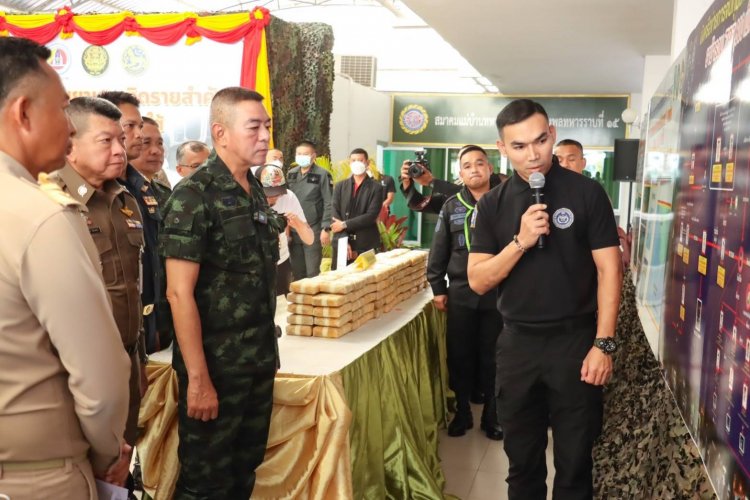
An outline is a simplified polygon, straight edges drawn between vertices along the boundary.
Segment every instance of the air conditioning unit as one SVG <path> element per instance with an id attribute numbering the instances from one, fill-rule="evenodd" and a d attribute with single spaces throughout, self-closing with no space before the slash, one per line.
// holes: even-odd
<path id="1" fill-rule="evenodd" d="M 376 86 L 377 59 L 372 56 L 356 56 L 342 55 L 336 61 L 337 71 L 352 78 L 352 80 L 361 85 L 372 88 Z"/>

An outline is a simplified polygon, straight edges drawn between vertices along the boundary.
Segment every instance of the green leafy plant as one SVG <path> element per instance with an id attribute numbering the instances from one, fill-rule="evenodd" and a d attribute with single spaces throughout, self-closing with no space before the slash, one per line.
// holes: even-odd
<path id="1" fill-rule="evenodd" d="M 384 207 L 380 213 L 377 220 L 377 225 L 380 235 L 383 251 L 387 251 L 401 247 L 407 231 L 408 227 L 404 224 L 408 217 L 397 217 L 388 213 Z"/>

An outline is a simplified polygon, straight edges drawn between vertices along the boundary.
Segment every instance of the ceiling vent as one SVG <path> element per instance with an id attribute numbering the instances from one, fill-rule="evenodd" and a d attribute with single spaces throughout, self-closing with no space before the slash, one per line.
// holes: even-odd
<path id="1" fill-rule="evenodd" d="M 374 88 L 376 84 L 377 60 L 374 56 L 352 56 L 342 55 L 340 58 L 340 65 L 339 72 L 352 78 L 352 80 L 359 84 L 367 87 Z"/>

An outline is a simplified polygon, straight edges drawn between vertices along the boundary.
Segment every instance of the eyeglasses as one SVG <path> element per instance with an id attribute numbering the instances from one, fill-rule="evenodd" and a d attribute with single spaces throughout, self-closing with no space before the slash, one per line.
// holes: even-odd
<path id="1" fill-rule="evenodd" d="M 189 165 L 183 164 L 177 164 L 177 167 L 183 167 L 192 169 L 196 169 L 202 165 L 202 163 L 194 163 Z"/>

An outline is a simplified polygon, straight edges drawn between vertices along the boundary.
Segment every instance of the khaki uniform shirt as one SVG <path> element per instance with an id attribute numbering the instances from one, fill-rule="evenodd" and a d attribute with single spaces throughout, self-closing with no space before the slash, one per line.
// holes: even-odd
<path id="1" fill-rule="evenodd" d="M 142 220 L 136 200 L 127 190 L 116 181 L 106 181 L 99 191 L 85 181 L 69 164 L 51 176 L 63 190 L 88 208 L 87 224 L 89 232 L 98 250 L 105 284 L 110 296 L 115 319 L 125 348 L 131 354 L 136 350 L 142 324 L 142 312 L 140 296 L 141 276 L 141 255 L 144 243 Z"/>
<path id="2" fill-rule="evenodd" d="M 69 198 L 57 196 L 57 201 L 43 192 L 25 168 L 9 156 L 0 152 L 0 226 L 4 229 L 0 242 L 0 462 L 37 461 L 80 456 L 88 453 L 95 471 L 103 471 L 118 457 L 127 411 L 129 362 L 119 343 L 119 337 L 99 269 L 98 259 L 80 213 L 82 207 Z"/>
<path id="3" fill-rule="evenodd" d="M 104 281 L 111 300 L 114 318 L 119 330 L 123 346 L 131 358 L 131 369 L 129 382 L 130 392 L 129 408 L 124 437 L 129 444 L 134 445 L 137 437 L 137 423 L 141 397 L 140 365 L 139 360 L 145 358 L 145 347 L 141 333 L 143 317 L 141 298 L 142 274 L 141 260 L 144 244 L 143 227 L 137 201 L 124 187 L 114 180 L 106 181 L 99 191 L 85 181 L 69 164 L 55 173 L 51 177 L 62 189 L 88 208 L 86 221 L 89 232 L 97 248 L 101 262 Z"/>

